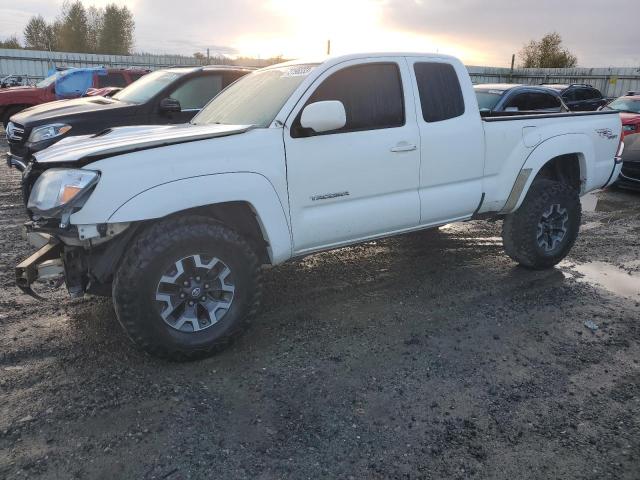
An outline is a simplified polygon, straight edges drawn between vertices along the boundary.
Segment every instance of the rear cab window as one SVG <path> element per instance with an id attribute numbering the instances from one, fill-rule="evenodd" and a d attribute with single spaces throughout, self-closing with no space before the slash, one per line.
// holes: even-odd
<path id="1" fill-rule="evenodd" d="M 119 72 L 109 72 L 105 75 L 98 75 L 98 88 L 113 87 L 126 87 L 127 83 L 123 73 Z"/>
<path id="2" fill-rule="evenodd" d="M 435 62 L 419 62 L 414 64 L 414 70 L 416 77 L 422 113 L 424 120 L 429 123 L 438 122 L 461 116 L 465 113 L 465 105 L 462 91 L 456 71 L 451 64 Z"/>

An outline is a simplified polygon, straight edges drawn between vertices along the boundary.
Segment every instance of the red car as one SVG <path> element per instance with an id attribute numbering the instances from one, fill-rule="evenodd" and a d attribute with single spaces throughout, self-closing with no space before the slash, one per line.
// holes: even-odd
<path id="1" fill-rule="evenodd" d="M 0 119 L 6 129 L 10 117 L 18 112 L 30 107 L 40 104 L 56 100 L 79 97 L 85 93 L 87 88 L 81 91 L 71 91 L 62 96 L 57 88 L 60 80 L 71 73 L 81 71 L 88 75 L 88 87 L 100 89 L 107 87 L 123 87 L 128 85 L 146 74 L 149 70 L 139 69 L 101 69 L 70 69 L 57 72 L 33 86 L 20 86 L 0 89 Z"/>
<path id="2" fill-rule="evenodd" d="M 615 110 L 619 111 L 622 120 L 623 128 L 623 138 L 629 135 L 640 133 L 640 95 L 634 93 L 633 94 L 620 97 L 603 107 L 604 109 Z"/>

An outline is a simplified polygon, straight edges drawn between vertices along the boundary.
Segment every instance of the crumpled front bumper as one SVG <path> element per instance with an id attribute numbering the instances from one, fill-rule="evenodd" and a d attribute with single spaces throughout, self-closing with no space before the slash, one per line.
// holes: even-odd
<path id="1" fill-rule="evenodd" d="M 64 268 L 62 260 L 62 244 L 53 237 L 49 237 L 44 245 L 38 250 L 15 267 L 16 285 L 19 288 L 25 293 L 36 298 L 40 298 L 31 287 L 35 281 L 60 276 L 64 274 Z"/>
<path id="2" fill-rule="evenodd" d="M 139 227 L 120 224 L 108 225 L 109 230 L 105 236 L 87 240 L 82 239 L 82 226 L 78 229 L 74 226 L 64 229 L 59 228 L 56 221 L 47 225 L 29 221 L 25 225 L 26 236 L 29 243 L 37 251 L 24 260 L 15 268 L 16 284 L 23 292 L 35 298 L 42 299 L 31 287 L 37 281 L 50 282 L 59 286 L 64 282 L 71 298 L 80 298 L 86 293 L 103 296 L 111 296 L 111 284 L 114 274 L 127 246 Z"/>

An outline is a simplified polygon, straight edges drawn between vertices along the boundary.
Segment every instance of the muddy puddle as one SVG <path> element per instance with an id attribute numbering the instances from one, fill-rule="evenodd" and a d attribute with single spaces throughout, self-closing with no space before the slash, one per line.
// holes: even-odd
<path id="1" fill-rule="evenodd" d="M 563 271 L 568 278 L 573 278 L 578 281 L 588 283 L 605 289 L 619 296 L 631 298 L 640 299 L 640 275 L 630 274 L 624 270 L 606 262 L 595 261 L 583 264 L 574 264 L 566 262 L 561 263 L 561 267 L 568 267 L 569 271 Z"/>

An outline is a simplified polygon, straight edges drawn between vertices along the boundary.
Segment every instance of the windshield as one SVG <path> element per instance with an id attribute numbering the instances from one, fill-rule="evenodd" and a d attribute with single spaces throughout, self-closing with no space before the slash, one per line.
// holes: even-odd
<path id="1" fill-rule="evenodd" d="M 211 124 L 250 125 L 261 127 L 268 127 L 280 110 L 286 101 L 316 65 L 312 64 L 300 64 L 296 65 L 264 69 L 245 76 L 231 85 L 207 104 L 199 114 L 191 122 L 198 125 Z"/>
<path id="2" fill-rule="evenodd" d="M 144 104 L 181 76 L 188 72 L 186 71 L 169 71 L 165 70 L 150 73 L 142 77 L 131 84 L 114 95 L 112 98 L 128 103 L 137 104 Z"/>
<path id="3" fill-rule="evenodd" d="M 636 113 L 640 113 L 640 99 L 632 99 L 618 98 L 612 102 L 607 105 L 606 108 L 623 112 Z"/>
<path id="4" fill-rule="evenodd" d="M 54 83 L 59 76 L 59 72 L 58 72 L 54 74 L 37 83 L 36 86 L 38 88 L 45 88 L 49 86 Z"/>
<path id="5" fill-rule="evenodd" d="M 483 91 L 477 90 L 475 91 L 480 111 L 481 110 L 493 110 L 499 101 L 502 96 L 502 91 Z"/>

